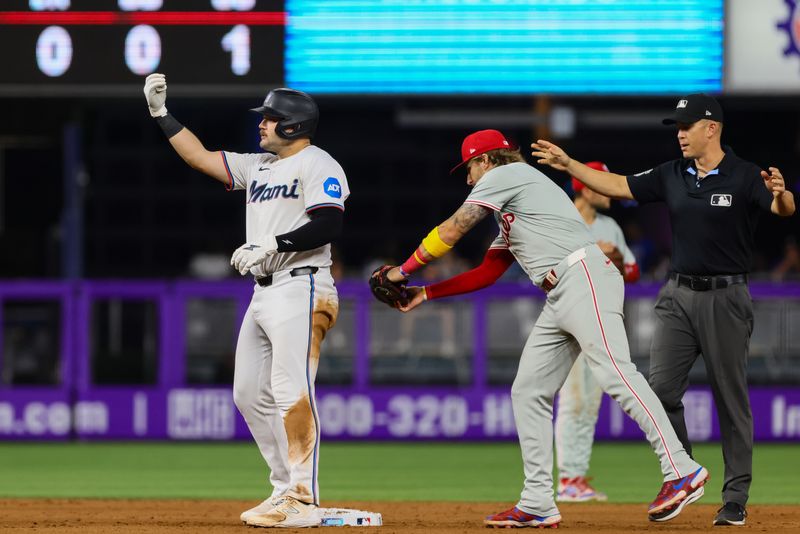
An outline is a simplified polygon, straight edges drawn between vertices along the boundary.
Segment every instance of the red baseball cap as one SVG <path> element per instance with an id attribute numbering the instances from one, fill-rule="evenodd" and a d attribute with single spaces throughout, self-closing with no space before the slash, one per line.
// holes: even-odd
<path id="1" fill-rule="evenodd" d="M 492 150 L 499 149 L 515 149 L 516 147 L 506 139 L 502 133 L 496 130 L 490 129 L 475 132 L 466 136 L 462 144 L 462 162 L 451 169 L 450 173 L 454 172 L 473 158 Z"/>
<path id="2" fill-rule="evenodd" d="M 602 162 L 598 161 L 586 162 L 585 165 L 593 169 L 605 172 L 610 172 L 607 166 Z M 584 189 L 585 185 L 574 177 L 572 177 L 572 190 L 576 193 Z"/>

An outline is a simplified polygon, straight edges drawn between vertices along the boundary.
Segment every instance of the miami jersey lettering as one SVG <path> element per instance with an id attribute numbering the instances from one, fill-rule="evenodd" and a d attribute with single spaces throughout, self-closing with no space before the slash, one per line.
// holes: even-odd
<path id="1" fill-rule="evenodd" d="M 247 231 L 246 242 L 258 242 L 268 235 L 281 235 L 306 224 L 310 219 L 309 214 L 316 209 L 331 207 L 344 210 L 344 204 L 350 192 L 343 169 L 327 152 L 311 144 L 293 156 L 280 159 L 271 153 L 247 154 L 222 152 L 224 160 L 230 179 L 229 189 L 247 189 L 246 223 Z M 251 271 L 257 276 L 283 270 L 306 266 L 328 267 L 331 263 L 329 244 L 313 250 L 282 253 L 270 256 L 262 266 Z"/>
<path id="2" fill-rule="evenodd" d="M 267 183 L 259 184 L 258 180 L 253 180 L 250 185 L 249 190 L 249 196 L 248 203 L 257 202 L 263 202 L 279 198 L 288 199 L 299 199 L 300 197 L 297 191 L 299 183 L 299 179 L 295 179 L 292 183 L 290 188 L 287 184 L 271 186 Z"/>

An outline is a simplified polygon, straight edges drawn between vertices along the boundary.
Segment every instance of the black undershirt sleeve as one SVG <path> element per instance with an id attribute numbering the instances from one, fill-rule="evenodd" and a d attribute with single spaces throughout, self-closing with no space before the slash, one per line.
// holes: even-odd
<path id="1" fill-rule="evenodd" d="M 304 225 L 290 232 L 276 236 L 278 247 L 278 252 L 290 252 L 311 250 L 336 240 L 341 234 L 343 223 L 343 212 L 340 208 L 327 207 L 316 209 L 308 214 L 311 220 Z"/>

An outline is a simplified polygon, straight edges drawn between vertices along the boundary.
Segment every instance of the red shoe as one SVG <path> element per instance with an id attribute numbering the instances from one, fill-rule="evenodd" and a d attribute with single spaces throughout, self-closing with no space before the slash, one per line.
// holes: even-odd
<path id="1" fill-rule="evenodd" d="M 696 472 L 682 478 L 665 482 L 655 500 L 650 504 L 648 512 L 650 521 L 667 521 L 679 515 L 685 506 L 700 499 L 704 494 L 704 486 L 710 477 L 708 471 L 701 466 Z"/>
<path id="2" fill-rule="evenodd" d="M 485 517 L 484 524 L 491 527 L 522 527 L 545 528 L 557 528 L 561 520 L 560 514 L 556 514 L 549 516 L 538 516 L 530 514 L 520 510 L 515 506 L 513 508 L 497 514 Z"/>
<path id="3" fill-rule="evenodd" d="M 607 495 L 596 490 L 589 484 L 589 478 L 582 476 L 571 478 L 560 478 L 557 494 L 557 501 L 562 502 L 572 502 L 601 501 L 607 501 Z"/>

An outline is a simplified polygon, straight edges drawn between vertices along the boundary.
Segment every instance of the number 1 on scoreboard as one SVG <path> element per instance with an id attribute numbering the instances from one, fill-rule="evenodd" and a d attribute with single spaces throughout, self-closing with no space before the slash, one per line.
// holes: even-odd
<path id="1" fill-rule="evenodd" d="M 233 27 L 228 33 L 224 35 L 221 41 L 222 48 L 226 51 L 231 53 L 231 70 L 234 74 L 239 76 L 246 75 L 250 69 L 250 32 L 247 26 L 240 24 Z"/>

